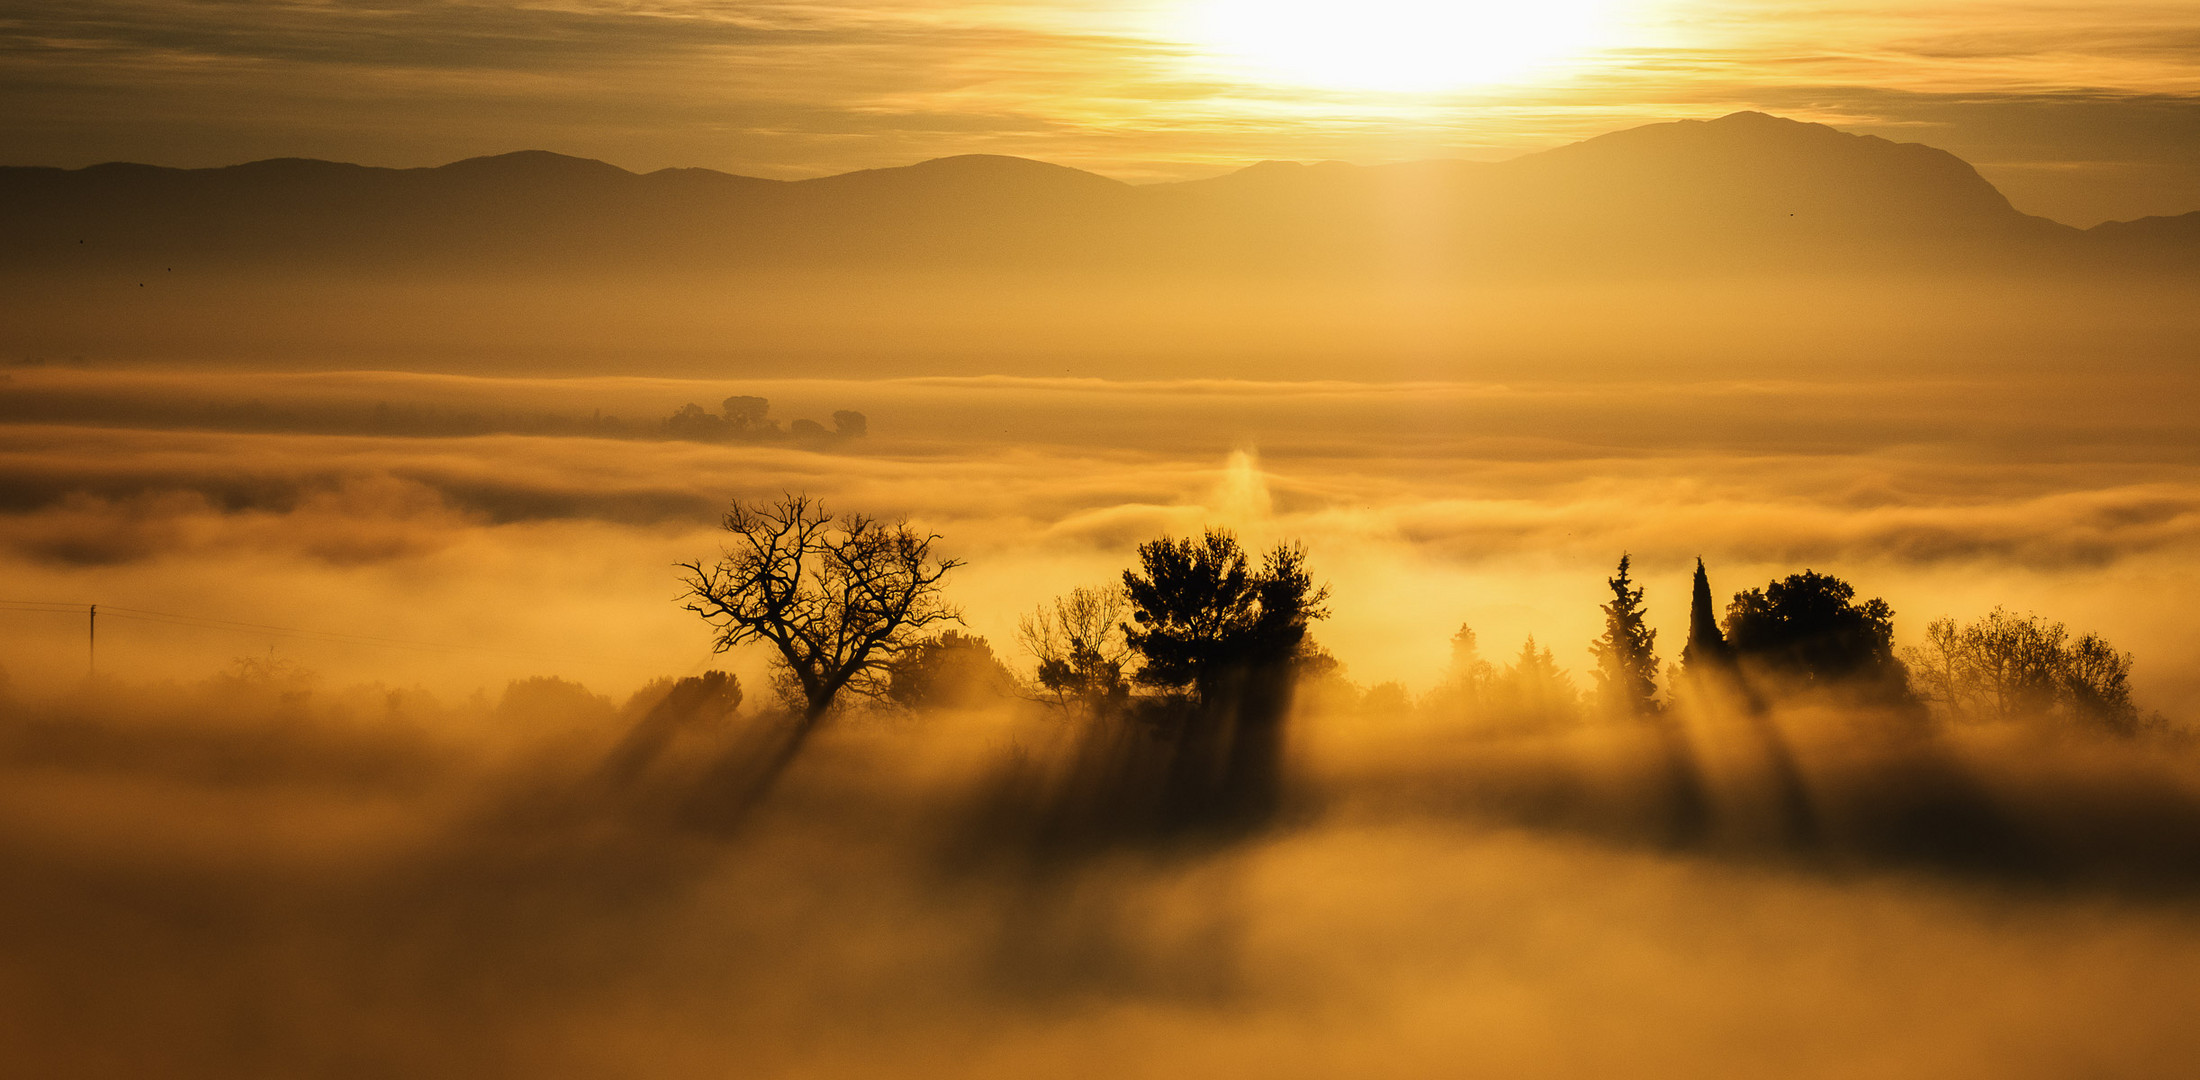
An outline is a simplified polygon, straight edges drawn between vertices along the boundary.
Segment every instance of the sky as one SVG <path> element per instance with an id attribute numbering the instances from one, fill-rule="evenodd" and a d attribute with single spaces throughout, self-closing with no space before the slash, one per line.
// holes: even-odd
<path id="1" fill-rule="evenodd" d="M 530 147 L 598 158 L 638 171 L 685 165 L 791 179 L 977 151 L 1035 157 L 1138 182 L 1211 175 L 1260 160 L 1499 159 L 1638 124 L 1756 109 L 1950 150 L 1973 162 L 2022 209 L 2074 224 L 2200 210 L 2200 5 L 2187 2 L 1550 0 L 1537 4 L 1411 0 L 889 0 L 746 2 L 718 0 L 69 0 L 4 0 L 0 15 L 0 164 L 77 166 L 118 159 L 197 168 L 288 155 L 414 167 Z"/>

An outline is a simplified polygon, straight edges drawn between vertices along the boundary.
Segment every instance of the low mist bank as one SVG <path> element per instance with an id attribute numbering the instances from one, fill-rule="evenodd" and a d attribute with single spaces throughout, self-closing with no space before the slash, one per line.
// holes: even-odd
<path id="1" fill-rule="evenodd" d="M 1682 378 L 1711 379 L 2057 370 L 2120 374 L 2182 370 L 2191 358 L 2195 327 L 2188 280 L 2104 275 L 2045 279 L 1984 275 L 1770 276 L 1741 273 L 1474 284 L 1429 277 L 1158 273 L 1125 278 L 956 273 L 728 275 L 554 273 L 517 263 L 480 275 L 290 272 L 247 274 L 163 265 L 101 275 L 4 274 L 0 289 L 14 310 L 0 329 L 0 362 L 305 369 L 377 368 L 514 375 L 671 375 L 708 378 L 990 375 L 1119 379 L 1353 379 L 1357 381 Z"/>
<path id="2" fill-rule="evenodd" d="M 0 388 L 1 576 L 0 658 L 0 1057 L 37 1076 L 980 1076 L 1974 1076 L 2163 1075 L 2196 1056 L 2190 971 L 2200 958 L 2200 664 L 2189 613 L 2200 606 L 2200 483 L 2186 374 L 2159 353 L 2113 368 L 1865 369 L 1780 378 L 1294 382 L 1275 380 L 497 378 L 388 372 L 18 368 Z M 857 709 L 833 716 L 781 770 L 787 729 L 756 651 L 711 655 L 709 629 L 679 606 L 675 562 L 713 557 L 725 502 L 791 490 L 936 533 L 968 631 L 1027 680 L 1018 616 L 1072 587 L 1117 583 L 1140 542 L 1227 526 L 1254 548 L 1296 540 L 1329 596 L 1316 639 L 1342 666 L 1301 690 L 1273 771 L 1273 814 L 1227 829 L 1168 828 L 1154 785 L 1210 760 L 1125 719 L 1072 720 L 1010 691 L 965 708 Z M 1669 676 L 1660 726 L 1445 704 L 1462 622 L 1500 659 L 1531 633 L 1581 685 L 1619 553 L 1629 553 L 1665 661 L 1687 640 L 1691 573 L 1702 555 L 1720 599 L 1808 566 L 1891 603 L 1895 645 L 1919 644 L 1931 619 L 2030 611 L 2130 649 L 2135 704 L 2166 719 L 2125 738 L 2054 722 L 1966 723 L 1803 694 L 1747 709 Z M 346 427 L 381 404 L 420 415 L 667 417 L 686 403 L 741 416 L 755 397 L 784 419 L 861 411 L 868 434 L 837 443 L 602 437 L 519 427 L 473 435 Z M 674 710 L 664 681 L 724 666 L 748 693 L 736 709 Z"/>
<path id="3" fill-rule="evenodd" d="M 1 663 L 20 684 L 57 692 L 86 671 L 86 604 L 401 641 L 397 644 L 114 618 L 99 628 L 108 670 L 186 677 L 271 648 L 343 681 L 378 677 L 455 694 L 550 669 L 620 693 L 654 674 L 707 662 L 708 636 L 674 602 L 673 563 L 714 552 L 726 501 L 805 489 L 838 509 L 909 518 L 970 564 L 951 586 L 971 629 L 1010 656 L 1018 614 L 1073 587 L 1112 580 L 1139 541 L 1227 525 L 1257 546 L 1298 538 L 1336 596 L 1320 637 L 1357 681 L 1427 689 L 1460 622 L 1472 624 L 1493 656 L 1534 633 L 1569 670 L 1584 671 L 1602 578 L 1629 551 L 1666 643 L 1684 639 L 1688 574 L 1700 554 L 1724 594 L 1808 567 L 1838 575 L 1894 605 L 1898 641 L 1912 645 L 1934 617 L 1974 618 L 1999 604 L 2097 631 L 2139 656 L 2134 681 L 2143 707 L 2188 716 L 2200 693 L 2189 613 L 2200 597 L 2190 569 L 2200 517 L 2189 387 L 2167 375 L 1573 383 L 1109 382 L 1008 378 L 873 380 L 512 379 L 396 374 L 45 370 L 13 371 L 0 400 L 19 419 L 0 426 L 0 555 L 14 600 L 80 606 L 0 618 Z M 729 395 L 764 398 L 772 417 L 868 416 L 868 434 L 839 443 L 353 432 L 343 424 L 384 406 L 421 415 L 665 417 L 690 401 L 714 408 Z M 255 420 L 214 431 L 207 421 L 256 401 Z M 36 421 L 55 402 L 77 410 L 73 424 Z"/>
<path id="4" fill-rule="evenodd" d="M 1639 726 L 1591 723 L 1544 731 L 1301 697 L 1276 824 L 1235 838 L 1052 850 L 1031 845 L 1033 817 L 1093 805 L 1091 787 L 1060 783 L 1116 737 L 1032 706 L 843 713 L 759 802 L 727 798 L 776 722 L 766 709 L 686 717 L 641 760 L 630 752 L 652 699 L 617 706 L 569 684 L 530 683 L 473 704 L 378 690 L 300 692 L 292 671 L 244 665 L 217 679 L 161 688 L 110 682 L 92 693 L 0 709 L 0 1017 L 0 1047 L 17 1067 L 51 1077 L 418 1076 L 1172 1076 L 1194 1071 L 1415 1076 L 1969 1076 L 2162 1075 L 2192 1057 L 2200 763 L 2190 742 L 1997 727 L 1921 733 L 1833 702 L 1775 712 L 1818 824 L 1806 839 L 1781 810 L 1762 732 L 1710 703 L 1686 710 L 1689 754 L 1708 798 L 1705 830 L 1675 835 L 1669 750 Z"/>
<path id="5" fill-rule="evenodd" d="M 1999 604 L 2097 630 L 2140 657 L 2134 676 L 2144 706 L 2180 714 L 2200 691 L 2189 621 L 2197 496 L 2191 419 L 2176 381 L 2076 377 L 1606 384 L 1119 383 L 1002 379 L 821 380 L 507 379 L 378 373 L 276 374 L 19 370 L 0 392 L 22 420 L 0 426 L 0 552 L 15 600 L 91 604 L 447 646 L 430 649 L 114 619 L 101 627 L 109 670 L 187 676 L 269 648 L 344 680 L 378 677 L 453 693 L 551 669 L 621 693 L 649 675 L 706 661 L 708 640 L 673 602 L 672 564 L 716 549 L 715 518 L 729 500 L 807 489 L 839 508 L 913 519 L 971 565 L 952 586 L 973 630 L 1010 654 L 1017 614 L 1074 586 L 1110 580 L 1140 540 L 1224 524 L 1257 544 L 1300 538 L 1337 599 L 1321 637 L 1357 681 L 1427 687 L 1462 621 L 1498 655 L 1532 632 L 1578 672 L 1595 629 L 1598 584 L 1619 552 L 1632 552 L 1667 642 L 1681 640 L 1689 569 L 1701 554 L 1726 592 L 1810 565 L 1891 601 L 1904 645 L 1941 614 L 1969 619 Z M 862 411 L 869 434 L 838 445 L 503 435 L 466 437 L 321 433 L 324 417 L 370 415 L 378 404 L 433 413 L 657 416 L 731 395 L 763 397 L 776 417 Z M 20 684 L 59 689 L 86 670 L 82 607 L 5 617 L 3 664 Z M 294 430 L 208 431 L 205 409 L 254 402 Z M 74 426 L 30 421 L 55 400 L 82 410 Z"/>
<path id="6" fill-rule="evenodd" d="M 1918 448 L 1972 464 L 1991 458 L 2026 464 L 2106 455 L 2168 462 L 2200 453 L 2181 396 L 2194 392 L 2200 376 L 2167 359 L 2110 370 L 1916 364 L 1907 372 L 1844 366 L 1770 374 L 1659 378 L 1647 370 L 1597 379 L 1557 370 L 1540 377 L 1423 380 L 1222 378 L 1111 379 L 1001 375 L 844 379 L 819 377 L 491 376 L 399 371 L 254 371 L 161 366 L 108 369 L 38 365 L 0 372 L 0 425 L 21 434 L 78 427 L 429 439 L 487 435 L 774 444 L 801 449 L 949 458 L 972 447 L 1211 455 L 1257 446 L 1268 457 L 1464 456 L 1474 460 L 1688 452 L 1849 454 Z M 864 442 L 692 433 L 678 425 L 686 405 L 717 413 L 723 399 L 746 400 L 776 427 L 818 424 L 851 407 L 864 417 Z M 491 452 L 492 442 L 441 443 Z"/>

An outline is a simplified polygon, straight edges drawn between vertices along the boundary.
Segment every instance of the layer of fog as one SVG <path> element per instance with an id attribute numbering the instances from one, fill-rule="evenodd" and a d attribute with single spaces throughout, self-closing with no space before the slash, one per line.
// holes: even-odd
<path id="1" fill-rule="evenodd" d="M 469 648 L 381 648 L 130 621 L 120 611 L 102 630 L 113 669 L 192 674 L 271 647 L 337 676 L 419 681 L 451 693 L 557 669 L 614 692 L 709 660 L 702 628 L 672 603 L 671 563 L 714 549 L 713 521 L 727 499 L 806 489 L 842 508 L 913 518 L 971 564 L 952 584 L 973 628 L 1007 652 L 1017 614 L 1069 587 L 1113 580 L 1139 541 L 1214 524 L 1238 528 L 1256 543 L 1298 537 L 1336 591 L 1336 616 L 1317 632 L 1360 682 L 1428 686 L 1459 623 L 1473 624 L 1493 655 L 1533 633 L 1579 671 L 1609 566 L 1630 551 L 1669 651 L 1683 631 L 1687 574 L 1701 554 L 1723 595 L 1809 565 L 1893 602 L 1905 642 L 1940 614 L 1970 618 L 1998 604 L 2062 619 L 2137 652 L 2141 703 L 2178 713 L 2200 692 L 2187 614 L 2199 598 L 2189 568 L 2200 520 L 2192 425 L 2181 384 L 2059 376 L 1625 384 L 1105 383 L 1015 379 L 812 380 L 500 379 L 366 373 L 280 374 L 18 370 L 0 399 L 75 402 L 80 423 L 0 425 L 0 547 L 14 599 L 89 604 Z M 408 408 L 649 417 L 742 392 L 769 398 L 776 416 L 818 415 L 849 405 L 871 416 L 869 436 L 830 447 L 511 435 L 447 438 L 314 434 L 315 417 L 391 403 Z M 83 613 L 16 613 L 0 621 L 16 681 L 54 691 L 85 670 Z M 251 402 L 297 417 L 289 430 L 226 432 L 189 427 L 201 404 Z"/>
<path id="2" fill-rule="evenodd" d="M 518 265 L 487 276 L 231 275 L 186 267 L 154 267 L 95 278 L 8 275 L 0 283 L 15 309 L 0 327 L 0 358 L 12 363 L 186 364 L 314 370 L 376 368 L 527 375 L 668 374 L 701 377 L 996 375 L 1099 378 L 1371 379 L 1764 378 L 2058 370 L 2105 374 L 2183 368 L 2195 328 L 2188 280 L 2104 275 L 2053 281 L 1927 276 L 1765 278 L 1757 275 L 1465 285 L 1436 278 L 1261 278 L 1257 273 L 1157 275 L 1134 281 L 848 274 L 720 277 L 558 274 Z"/>
<path id="3" fill-rule="evenodd" d="M 1673 757 L 1645 728 L 1480 725 L 1349 688 L 1307 695 L 1292 728 L 1282 815 L 1249 834 L 1036 849 L 1032 823 L 1091 808 L 1059 780 L 1097 752 L 1152 753 L 1141 731 L 1097 740 L 1030 704 L 841 715 L 761 799 L 743 799 L 745 770 L 773 730 L 759 655 L 710 656 L 703 626 L 674 603 L 673 560 L 710 554 L 724 500 L 798 489 L 937 531 L 962 569 L 949 594 L 1011 665 L 1016 616 L 1068 587 L 1115 581 L 1141 540 L 1223 524 L 1257 545 L 1298 538 L 1335 596 L 1315 634 L 1358 686 L 1432 690 L 1462 621 L 1502 660 L 1531 632 L 1581 678 L 1613 561 L 1631 551 L 1666 660 L 1684 638 L 1688 573 L 1702 554 L 1721 597 L 1809 565 L 1892 602 L 1900 644 L 1942 613 L 1968 620 L 1999 603 L 2099 632 L 2137 655 L 2135 696 L 2182 727 L 2197 715 L 2200 492 L 2186 378 L 2157 353 L 2109 372 L 1940 368 L 1798 369 L 1779 379 L 1313 383 L 1000 378 L 846 381 L 17 369 L 0 441 L 0 599 L 100 603 L 98 680 L 88 682 L 83 610 L 0 611 L 0 1057 L 42 1076 L 1153 1076 L 2158 1075 L 2191 1058 L 2200 769 L 2189 741 L 2013 726 L 1920 732 L 1884 715 L 1820 703 L 1776 710 L 1769 728 L 1717 706 L 1677 712 L 1706 805 L 1701 828 L 1676 829 Z M 871 434 L 831 448 L 506 434 L 462 438 L 352 434 L 319 419 L 379 403 L 491 413 L 654 417 L 736 393 L 767 397 L 783 417 L 861 409 Z M 750 695 L 737 716 L 700 718 L 641 758 L 619 748 L 649 706 L 624 700 L 648 680 L 731 667 Z M 1787 812 L 1767 730 L 1798 766 L 1812 825 Z M 284 423 L 210 424 L 202 405 L 255 401 Z"/>
<path id="4" fill-rule="evenodd" d="M 154 688 L 112 679 L 100 690 L 0 710 L 0 1048 L 18 1068 L 53 1077 L 386 1075 L 549 1078 L 631 1076 L 1171 1076 L 1216 1071 L 1282 1076 L 1890 1075 L 2159 1075 L 2193 1056 L 2191 966 L 2200 956 L 2191 867 L 2200 832 L 2200 766 L 2189 743 L 2019 729 L 1904 734 L 1869 712 L 1800 708 L 1773 714 L 1803 769 L 1820 827 L 1800 843 L 1771 808 L 1762 742 L 1714 709 L 1688 715 L 1714 828 L 1685 838 L 1671 833 L 1665 757 L 1643 729 L 1621 724 L 1508 730 L 1309 700 L 1295 719 L 1283 814 L 1262 831 L 1217 838 L 1124 835 L 1102 848 L 1029 847 L 1035 816 L 1075 809 L 1080 790 L 1046 784 L 1095 744 L 1085 730 L 1031 707 L 842 714 L 761 802 L 732 799 L 743 760 L 774 723 L 764 709 L 687 717 L 660 754 L 608 769 L 651 699 L 620 708 L 571 684 L 527 683 L 478 702 L 321 685 L 277 663 Z"/>

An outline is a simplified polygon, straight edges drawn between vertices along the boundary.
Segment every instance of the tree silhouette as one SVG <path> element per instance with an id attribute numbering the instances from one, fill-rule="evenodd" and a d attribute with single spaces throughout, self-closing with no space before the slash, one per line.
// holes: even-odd
<path id="1" fill-rule="evenodd" d="M 1648 627 L 1643 606 L 1644 590 L 1634 585 L 1630 576 L 1630 556 L 1622 554 L 1615 576 L 1607 580 L 1615 599 L 1601 606 L 1606 618 L 1605 632 L 1589 646 L 1599 665 L 1596 674 L 1599 698 L 1606 709 L 1621 715 L 1642 715 L 1655 711 L 1657 662 L 1654 654 L 1655 630 Z"/>
<path id="2" fill-rule="evenodd" d="M 1848 685 L 1887 696 L 1907 698 L 1907 674 L 1892 647 L 1892 610 L 1881 598 L 1855 603 L 1855 588 L 1841 579 L 1808 570 L 1769 584 L 1765 589 L 1737 593 L 1724 620 L 1726 637 L 1736 657 L 1814 686 Z"/>
<path id="3" fill-rule="evenodd" d="M 939 635 L 915 642 L 889 663 L 884 697 L 907 708 L 971 707 L 1017 694 L 1017 679 L 999 660 L 984 637 L 948 630 Z"/>
<path id="4" fill-rule="evenodd" d="M 714 648 L 721 652 L 753 639 L 769 643 L 804 704 L 799 731 L 806 732 L 829 711 L 843 690 L 882 695 L 887 667 L 932 624 L 961 621 L 959 613 L 942 599 L 942 579 L 962 562 L 931 555 L 932 536 L 856 513 L 833 518 L 816 499 L 791 493 L 774 502 L 734 502 L 722 525 L 734 537 L 716 563 L 683 562 L 686 606 L 718 630 Z"/>
<path id="5" fill-rule="evenodd" d="M 720 723 L 738 711 L 743 695 L 738 679 L 725 671 L 711 670 L 697 676 L 657 679 L 635 693 L 623 710 L 635 723 L 606 757 L 598 775 L 616 783 L 632 782 L 667 750 L 684 727 Z"/>
<path id="6" fill-rule="evenodd" d="M 1038 662 L 1037 681 L 1065 709 L 1074 704 L 1091 714 L 1121 703 L 1128 695 L 1127 676 L 1133 653 L 1125 637 L 1123 597 L 1118 589 L 1078 587 L 1020 619 L 1018 637 L 1021 646 Z"/>
<path id="7" fill-rule="evenodd" d="M 1985 616 L 1960 628 L 1952 619 L 1940 618 L 1927 625 L 1925 644 L 1902 650 L 1920 695 L 1960 718 L 2006 720 L 2037 716 L 2058 716 L 2129 734 L 2139 727 L 2139 712 L 2130 697 L 2128 678 L 2133 659 L 2093 633 L 2072 638 L 2064 623 L 2050 623 L 2034 615 L 2018 616 L 1998 607 Z"/>
<path id="8" fill-rule="evenodd" d="M 1484 707 L 1496 674 L 1493 665 L 1480 656 L 1477 633 L 1468 624 L 1462 624 L 1451 637 L 1450 659 L 1442 679 L 1429 695 L 1429 704 L 1437 710 L 1457 714 L 1474 714 Z"/>
<path id="9" fill-rule="evenodd" d="M 1189 688 L 1202 703 L 1213 703 L 1229 683 L 1244 680 L 1250 673 L 1278 668 L 1296 654 L 1311 620 L 1326 617 L 1327 586 L 1315 587 L 1306 571 L 1303 551 L 1295 545 L 1280 545 L 1268 553 L 1259 572 L 1252 570 L 1234 533 L 1209 529 L 1199 540 L 1163 538 L 1141 545 L 1139 555 L 1142 571 L 1124 571 L 1125 594 L 1133 609 L 1135 625 L 1125 624 L 1126 641 L 1144 662 L 1137 681 L 1157 688 Z"/>
<path id="10" fill-rule="evenodd" d="M 778 434 L 777 427 L 768 419 L 769 409 L 768 399 L 754 396 L 736 395 L 724 399 L 721 406 L 725 422 L 736 438 L 754 438 Z"/>
<path id="11" fill-rule="evenodd" d="M 1125 571 L 1123 581 L 1135 624 L 1124 625 L 1125 641 L 1143 662 L 1136 679 L 1147 686 L 1190 691 L 1190 698 L 1149 702 L 1143 712 L 1165 738 L 1147 742 L 1160 749 L 1154 820 L 1166 831 L 1214 826 L 1246 827 L 1267 819 L 1279 802 L 1283 728 L 1301 662 L 1310 650 L 1308 622 L 1325 616 L 1326 587 L 1316 587 L 1306 571 L 1303 551 L 1295 545 L 1278 545 L 1254 571 L 1234 534 L 1212 529 L 1197 539 L 1159 539 L 1140 546 L 1140 569 Z"/>
<path id="12" fill-rule="evenodd" d="M 1731 662 L 1731 650 L 1720 629 L 1705 566 L 1700 556 L 1696 563 L 1692 587 L 1689 634 L 1682 652 L 1682 671 L 1692 675 L 1700 675 L 1728 668 Z"/>
<path id="13" fill-rule="evenodd" d="M 833 428 L 810 419 L 795 419 L 784 429 L 769 417 L 770 401 L 761 397 L 738 395 L 723 400 L 720 413 L 713 413 L 693 401 L 678 408 L 662 422 L 664 433 L 672 439 L 710 442 L 761 442 L 791 438 L 809 442 L 858 439 L 867 435 L 868 419 L 861 411 L 841 410 L 832 413 Z M 607 424 L 600 416 L 595 425 L 601 428 Z M 609 426 L 617 426 L 614 417 Z"/>
<path id="14" fill-rule="evenodd" d="M 711 413 L 699 404 L 690 402 L 675 410 L 664 422 L 665 433 L 672 438 L 695 441 L 718 441 L 726 437 L 727 423 L 723 417 Z"/>
<path id="15" fill-rule="evenodd" d="M 1578 692 L 1568 673 L 1559 667 L 1551 650 L 1538 644 L 1531 633 L 1526 638 L 1515 661 L 1493 677 L 1489 684 L 1489 704 L 1492 715 L 1528 728 L 1546 728 L 1559 726 L 1577 719 Z"/>

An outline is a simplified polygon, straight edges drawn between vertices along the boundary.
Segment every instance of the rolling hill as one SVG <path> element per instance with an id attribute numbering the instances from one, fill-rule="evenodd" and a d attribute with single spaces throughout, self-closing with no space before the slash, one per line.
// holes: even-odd
<path id="1" fill-rule="evenodd" d="M 1648 125 L 1500 163 L 1437 161 L 1377 166 L 1267 162 L 1211 179 L 1137 187 L 1071 168 L 1011 157 L 972 155 L 801 181 L 774 181 L 691 168 L 635 174 L 601 162 L 536 151 L 470 159 L 433 169 L 389 169 L 291 158 L 190 171 L 119 163 L 75 169 L 0 168 L 0 268 L 35 273 L 193 269 L 531 274 L 814 270 L 899 272 L 957 268 L 1060 273 L 1179 269 L 1322 275 L 1401 272 L 1475 275 L 1936 268 L 2183 267 L 2200 263 L 2200 216 L 2111 224 L 2084 231 L 2020 213 L 1967 163 L 1949 153 L 1750 112 L 1718 119 Z"/>

